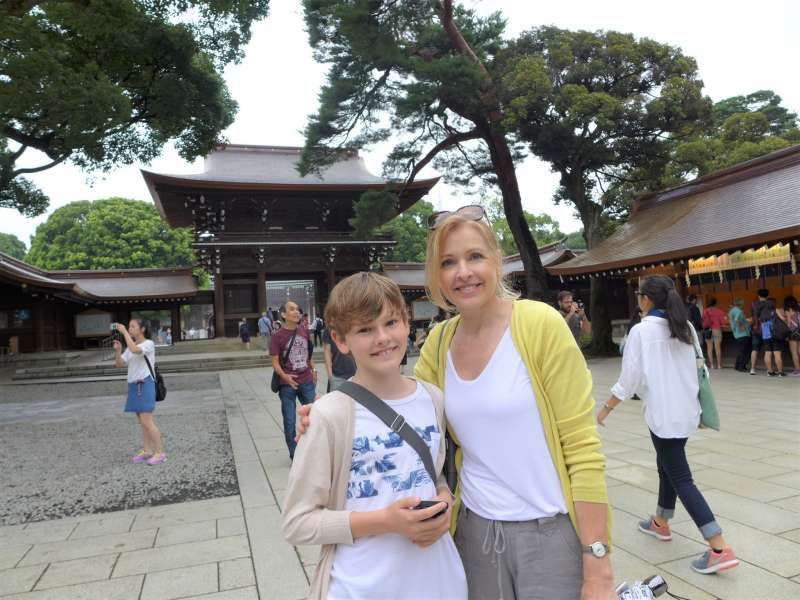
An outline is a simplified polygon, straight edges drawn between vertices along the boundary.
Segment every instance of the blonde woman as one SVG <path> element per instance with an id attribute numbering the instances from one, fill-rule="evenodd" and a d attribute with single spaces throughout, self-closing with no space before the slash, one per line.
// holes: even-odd
<path id="1" fill-rule="evenodd" d="M 431 300 L 442 309 L 459 313 L 432 330 L 415 369 L 416 376 L 443 388 L 449 433 L 458 445 L 455 536 L 467 574 L 470 598 L 530 598 L 604 600 L 616 598 L 608 549 L 608 510 L 603 455 L 593 416 L 592 380 L 584 359 L 563 317 L 547 304 L 518 299 L 503 281 L 501 249 L 481 207 L 473 204 L 452 212 L 435 213 L 430 219 L 426 263 L 426 280 Z"/>
<path id="2" fill-rule="evenodd" d="M 449 434 L 457 445 L 458 480 L 454 508 L 453 531 L 466 573 L 470 599 L 616 600 L 609 554 L 609 514 L 601 444 L 594 421 L 591 374 L 568 326 L 556 309 L 539 302 L 521 300 L 503 282 L 501 249 L 481 207 L 473 204 L 452 212 L 437 212 L 430 218 L 425 275 L 431 300 L 445 311 L 457 311 L 459 315 L 433 327 L 423 347 L 414 375 L 443 389 Z"/>

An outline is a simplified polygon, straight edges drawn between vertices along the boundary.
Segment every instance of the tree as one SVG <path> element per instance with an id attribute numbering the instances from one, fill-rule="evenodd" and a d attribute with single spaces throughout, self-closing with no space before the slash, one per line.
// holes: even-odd
<path id="1" fill-rule="evenodd" d="M 800 142 L 797 114 L 781 106 L 781 97 L 771 90 L 763 90 L 746 95 L 728 98 L 715 103 L 712 110 L 713 120 L 711 127 L 694 138 L 676 145 L 670 167 L 671 173 L 684 178 L 699 176 L 746 161 Z"/>
<path id="2" fill-rule="evenodd" d="M 571 250 L 586 250 L 586 241 L 582 230 L 578 230 L 578 231 L 567 234 L 565 242 L 566 247 Z"/>
<path id="3" fill-rule="evenodd" d="M 606 192 L 616 182 L 624 179 L 643 165 L 666 162 L 669 158 L 670 140 L 686 138 L 710 119 L 710 101 L 702 96 L 695 61 L 676 48 L 647 39 L 636 40 L 632 35 L 613 32 L 570 31 L 551 27 L 540 27 L 524 33 L 498 56 L 497 66 L 502 84 L 501 96 L 507 107 L 505 123 L 538 156 L 549 163 L 560 176 L 560 185 L 555 198 L 557 202 L 568 201 L 574 205 L 581 219 L 588 248 L 592 248 L 602 240 L 619 208 L 614 202 L 616 197 Z M 605 283 L 593 277 L 591 308 L 593 323 L 593 351 L 608 352 L 614 348 L 606 302 Z"/>
<path id="4" fill-rule="evenodd" d="M 13 234 L 0 233 L 0 251 L 10 256 L 19 260 L 24 260 L 27 249 L 23 241 L 22 241 Z"/>
<path id="5" fill-rule="evenodd" d="M 31 264 L 47 270 L 75 269 L 107 269 L 181 267 L 193 265 L 192 234 L 190 228 L 172 229 L 160 217 L 152 204 L 142 201 L 119 198 L 110 198 L 101 200 L 73 202 L 54 211 L 43 224 L 38 226 L 32 240 L 27 259 Z"/>
<path id="6" fill-rule="evenodd" d="M 383 167 L 386 175 L 404 181 L 391 189 L 365 194 L 358 203 L 353 224 L 358 231 L 381 224 L 381 219 L 399 212 L 398 198 L 423 168 L 433 161 L 447 173 L 464 163 L 473 164 L 471 153 L 478 151 L 482 162 L 474 164 L 473 173 L 484 175 L 488 169 L 502 196 L 505 215 L 525 266 L 528 295 L 540 296 L 546 288 L 546 278 L 533 237 L 525 221 L 514 166 L 514 157 L 502 119 L 502 109 L 497 92 L 497 86 L 489 67 L 500 44 L 504 23 L 497 13 L 484 18 L 447 0 L 355 0 L 346 3 L 335 0 L 304 0 L 306 24 L 317 60 L 331 64 L 328 79 L 320 95 L 320 107 L 305 129 L 306 142 L 299 169 L 304 174 L 336 160 L 342 148 L 363 146 L 388 139 L 399 139 Z M 368 203 L 370 210 L 362 210 L 361 203 Z"/>
<path id="7" fill-rule="evenodd" d="M 432 203 L 421 200 L 409 209 L 405 211 L 380 228 L 378 232 L 389 236 L 397 242 L 386 259 L 391 261 L 404 262 L 425 262 L 427 235 L 427 218 L 434 212 Z"/>
<path id="8" fill-rule="evenodd" d="M 495 197 L 486 201 L 487 216 L 500 242 L 501 248 L 504 256 L 515 255 L 518 251 L 503 211 L 502 199 Z M 524 211 L 524 217 L 538 247 L 562 240 L 566 237 L 559 229 L 559 224 L 547 214 L 537 215 Z"/>
<path id="9" fill-rule="evenodd" d="M 220 76 L 224 65 L 239 60 L 250 37 L 250 25 L 267 14 L 269 0 L 166 0 L 160 3 L 138 0 L 88 0 L 81 2 L 10 0 L 0 4 L 0 35 L 3 51 L 0 60 L 0 207 L 11 207 L 30 217 L 46 212 L 48 199 L 25 175 L 42 171 L 68 160 L 86 171 L 107 171 L 116 166 L 149 161 L 158 156 L 166 143 L 173 139 L 181 156 L 187 160 L 207 154 L 220 139 L 220 133 L 232 123 L 237 107 Z M 16 163 L 28 149 L 40 150 L 48 158 L 41 164 L 23 169 Z"/>

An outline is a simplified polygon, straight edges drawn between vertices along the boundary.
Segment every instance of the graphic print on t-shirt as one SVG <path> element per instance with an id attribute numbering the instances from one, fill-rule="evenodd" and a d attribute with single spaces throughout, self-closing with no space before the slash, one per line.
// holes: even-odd
<path id="1" fill-rule="evenodd" d="M 373 437 L 363 436 L 355 437 L 353 441 L 350 478 L 346 499 L 374 497 L 378 495 L 378 490 L 381 481 L 388 483 L 394 493 L 407 491 L 431 482 L 421 458 L 417 456 L 414 468 L 405 476 L 397 473 L 398 469 L 395 458 L 400 451 L 415 452 L 402 438 L 399 434 L 387 429 L 385 435 L 378 434 Z M 424 441 L 432 452 L 432 433 L 439 433 L 438 427 L 432 424 L 423 428 L 414 427 L 415 431 Z"/>
<path id="2" fill-rule="evenodd" d="M 308 361 L 308 339 L 298 334 L 295 338 L 287 360 L 289 366 L 292 371 L 302 371 L 307 367 Z"/>

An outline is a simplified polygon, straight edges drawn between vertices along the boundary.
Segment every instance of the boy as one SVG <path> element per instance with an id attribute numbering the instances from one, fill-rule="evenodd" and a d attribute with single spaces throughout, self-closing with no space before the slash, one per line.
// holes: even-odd
<path id="1" fill-rule="evenodd" d="M 280 312 L 284 324 L 271 338 L 269 353 L 272 358 L 272 367 L 281 380 L 278 392 L 281 404 L 285 438 L 290 457 L 293 461 L 296 444 L 295 440 L 296 430 L 296 402 L 298 398 L 301 404 L 308 404 L 315 401 L 317 374 L 309 347 L 309 337 L 307 329 L 300 324 L 301 314 L 298 304 L 292 301 L 287 301 L 281 307 Z"/>
<path id="2" fill-rule="evenodd" d="M 323 544 L 309 598 L 330 600 L 389 598 L 414 600 L 435 599 L 467 599 L 465 572 L 448 529 L 453 498 L 441 474 L 445 453 L 443 399 L 440 389 L 400 375 L 399 366 L 404 353 L 409 330 L 404 300 L 396 283 L 377 273 L 359 273 L 342 280 L 332 291 L 324 316 L 338 349 L 353 356 L 357 369 L 352 381 L 366 388 L 391 406 L 424 439 L 433 457 L 439 480 L 432 482 L 417 452 L 377 417 L 344 393 L 335 390 L 314 403 L 314 423 L 300 440 L 289 478 L 283 521 L 283 534 L 291 544 Z M 440 501 L 432 507 L 413 510 L 422 499 Z"/>

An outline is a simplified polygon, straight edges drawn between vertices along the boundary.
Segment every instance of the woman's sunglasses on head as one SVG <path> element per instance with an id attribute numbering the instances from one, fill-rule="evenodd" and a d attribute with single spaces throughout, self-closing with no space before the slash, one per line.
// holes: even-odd
<path id="1" fill-rule="evenodd" d="M 427 226 L 429 230 L 435 230 L 449 217 L 453 215 L 458 215 L 469 220 L 478 221 L 487 216 L 482 206 L 478 205 L 466 205 L 454 211 L 438 211 L 429 216 L 427 222 Z"/>

